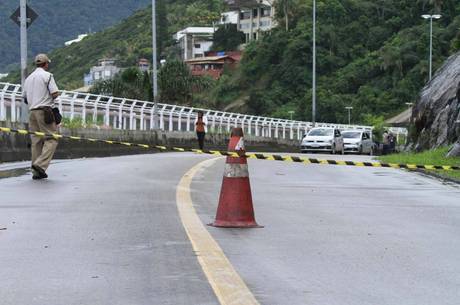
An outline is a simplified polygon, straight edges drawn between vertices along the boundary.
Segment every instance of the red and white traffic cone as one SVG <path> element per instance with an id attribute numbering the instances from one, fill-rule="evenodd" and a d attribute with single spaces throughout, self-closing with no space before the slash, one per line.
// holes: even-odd
<path id="1" fill-rule="evenodd" d="M 227 156 L 226 164 L 215 222 L 209 225 L 216 227 L 237 228 L 251 228 L 260 227 L 255 220 L 249 176 L 247 161 L 244 144 L 243 131 L 241 128 L 233 128 L 228 148 L 228 152 L 237 152 L 240 157 L 235 157 Z"/>

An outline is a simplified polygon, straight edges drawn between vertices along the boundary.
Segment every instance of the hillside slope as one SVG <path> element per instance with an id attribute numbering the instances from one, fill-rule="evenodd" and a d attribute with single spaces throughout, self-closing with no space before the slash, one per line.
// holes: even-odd
<path id="1" fill-rule="evenodd" d="M 38 13 L 39 17 L 29 29 L 29 54 L 35 54 L 38 52 L 47 52 L 52 49 L 63 46 L 65 41 L 73 39 L 79 34 L 86 33 L 90 30 L 94 32 L 99 31 L 118 22 L 124 18 L 128 17 L 135 11 L 145 7 L 150 3 L 150 0 L 120 0 L 116 1 L 102 0 L 95 1 L 91 0 L 47 0 L 37 1 L 29 0 L 28 4 Z M 0 1 L 0 40 L 3 44 L 0 48 L 0 72 L 6 71 L 9 65 L 19 63 L 19 27 L 9 18 L 19 5 L 19 1 Z"/>

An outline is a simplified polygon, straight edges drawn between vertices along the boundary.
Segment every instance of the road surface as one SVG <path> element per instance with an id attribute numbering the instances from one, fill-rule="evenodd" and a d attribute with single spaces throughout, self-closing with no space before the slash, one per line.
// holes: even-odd
<path id="1" fill-rule="evenodd" d="M 460 281 L 460 189 L 416 174 L 394 169 L 295 164 L 250 159 L 249 166 L 257 221 L 265 228 L 248 230 L 222 229 L 204 226 L 259 304 L 273 305 L 336 304 L 404 304 L 423 305 L 458 304 Z M 176 194 L 178 185 L 190 168 L 212 157 L 187 153 L 169 153 L 109 158 L 59 161 L 50 167 L 50 180 L 32 181 L 29 173 L 17 171 L 17 177 L 0 179 L 0 300 L 2 305 L 143 304 L 221 304 L 199 260 L 204 254 L 194 250 L 184 228 L 184 219 L 179 215 Z M 200 165 L 191 179 L 191 200 L 202 225 L 211 222 L 215 215 L 224 165 L 223 158 Z M 347 156 L 344 158 L 362 161 L 369 157 Z"/>

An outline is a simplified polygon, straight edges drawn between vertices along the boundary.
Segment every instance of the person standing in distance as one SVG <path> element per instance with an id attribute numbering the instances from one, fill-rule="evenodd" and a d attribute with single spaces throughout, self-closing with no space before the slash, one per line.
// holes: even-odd
<path id="1" fill-rule="evenodd" d="M 198 111 L 197 113 L 197 117 L 195 121 L 195 129 L 197 136 L 199 146 L 200 150 L 204 150 L 204 145 L 205 135 L 207 131 L 207 126 L 208 122 L 207 119 L 202 111 Z"/>
<path id="2" fill-rule="evenodd" d="M 46 54 L 38 54 L 35 58 L 35 62 L 36 68 L 34 72 L 29 75 L 25 81 L 23 91 L 23 95 L 29 107 L 30 112 L 29 119 L 29 129 L 33 132 L 42 132 L 48 134 L 55 133 L 57 128 L 52 110 L 54 107 L 54 101 L 58 96 L 58 88 L 52 74 L 48 72 L 50 61 Z M 32 146 L 31 147 L 31 155 L 33 178 L 35 180 L 43 179 L 49 177 L 46 173 L 57 147 L 58 143 L 56 139 L 52 137 L 40 137 L 35 135 L 31 135 Z"/>

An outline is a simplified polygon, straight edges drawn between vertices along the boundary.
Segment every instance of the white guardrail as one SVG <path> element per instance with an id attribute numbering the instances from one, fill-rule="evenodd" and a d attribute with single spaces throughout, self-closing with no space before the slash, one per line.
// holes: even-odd
<path id="1" fill-rule="evenodd" d="M 208 132 L 223 133 L 228 133 L 232 127 L 242 127 L 246 134 L 264 137 L 301 140 L 303 136 L 312 126 L 311 122 L 298 121 L 256 116 L 183 106 L 158 103 L 158 108 L 159 129 L 167 131 L 194 131 L 193 125 L 198 110 L 203 111 L 208 120 Z M 106 128 L 129 130 L 148 130 L 152 129 L 154 119 L 152 102 L 121 98 L 68 91 L 60 91 L 60 95 L 56 101 L 59 108 L 64 117 L 72 119 L 80 118 L 85 123 L 102 125 Z M 22 100 L 20 85 L 0 82 L 0 121 L 7 121 L 15 122 L 19 121 Z M 351 129 L 358 129 L 373 130 L 368 126 L 316 123 L 316 127 L 334 127 L 342 130 Z"/>

